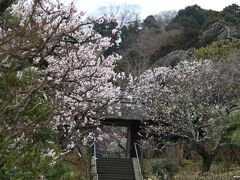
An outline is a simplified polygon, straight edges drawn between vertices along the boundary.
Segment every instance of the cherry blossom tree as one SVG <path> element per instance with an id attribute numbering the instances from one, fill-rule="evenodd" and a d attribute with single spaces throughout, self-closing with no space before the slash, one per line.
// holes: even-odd
<path id="1" fill-rule="evenodd" d="M 224 131 L 224 125 L 228 120 L 228 115 L 232 107 L 239 99 L 239 80 L 233 80 L 235 76 L 229 75 L 226 70 L 226 66 L 224 71 L 220 65 L 207 60 L 203 61 L 183 62 L 179 63 L 175 69 L 171 69 L 166 67 L 161 67 L 148 70 L 140 76 L 133 90 L 138 98 L 138 102 L 145 110 L 149 117 L 147 121 L 145 121 L 146 127 L 146 133 L 148 137 L 154 137 L 160 143 L 172 142 L 177 139 L 180 139 L 188 143 L 203 159 L 202 170 L 202 174 L 210 170 L 211 163 L 214 157 L 217 153 L 221 145 Z"/>
<path id="2" fill-rule="evenodd" d="M 9 11 L 4 14 L 9 18 L 1 18 L 0 27 L 0 76 L 3 81 L 1 91 L 9 93 L 5 100 L 2 95 L 0 100 L 1 116 L 1 133 L 8 133 L 12 140 L 19 138 L 30 139 L 37 130 L 47 121 L 51 124 L 49 126 L 59 133 L 61 145 L 64 152 L 68 152 L 77 144 L 81 144 L 94 136 L 94 131 L 99 125 L 101 120 L 105 114 L 111 111 L 110 105 L 119 101 L 120 95 L 120 88 L 113 84 L 118 79 L 124 78 L 124 74 L 116 74 L 114 71 L 115 64 L 121 57 L 116 54 L 112 54 L 107 57 L 103 56 L 104 51 L 111 47 L 111 39 L 107 37 L 103 37 L 93 30 L 93 23 L 102 23 L 103 20 L 86 18 L 83 12 L 78 12 L 74 3 L 64 4 L 57 0 L 37 0 L 25 1 L 20 0 L 17 4 L 13 5 Z M 39 104 L 43 104 L 42 101 L 47 101 L 50 105 L 40 114 L 34 114 L 30 117 L 26 112 L 39 108 Z M 9 77 L 13 77 L 18 84 L 22 79 L 32 83 L 21 84 L 21 86 L 10 86 L 8 82 Z M 35 96 L 40 94 L 42 100 L 32 107 Z M 48 116 L 44 117 L 45 112 Z"/>

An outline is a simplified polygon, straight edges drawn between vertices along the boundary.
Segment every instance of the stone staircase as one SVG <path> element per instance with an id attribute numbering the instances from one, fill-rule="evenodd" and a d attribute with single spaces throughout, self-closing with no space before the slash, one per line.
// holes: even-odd
<path id="1" fill-rule="evenodd" d="M 97 166 L 98 180 L 135 180 L 135 176 L 134 172 L 133 163 L 131 158 L 98 158 L 96 162 L 97 164 Z"/>

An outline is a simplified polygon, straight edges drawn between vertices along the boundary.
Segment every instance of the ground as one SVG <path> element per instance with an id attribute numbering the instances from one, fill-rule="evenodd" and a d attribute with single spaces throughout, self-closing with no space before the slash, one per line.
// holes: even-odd
<path id="1" fill-rule="evenodd" d="M 211 168 L 211 172 L 210 172 L 204 176 L 200 176 L 199 174 L 201 166 L 201 162 L 199 161 L 195 162 L 190 160 L 184 160 L 179 167 L 179 171 L 173 177 L 173 179 L 178 180 L 231 180 L 235 177 L 240 177 L 240 166 L 236 164 L 227 165 L 226 163 L 222 162 L 215 162 L 213 163 Z M 151 162 L 150 160 L 145 160 L 144 165 L 144 173 L 148 180 L 152 179 L 153 180 L 159 180 L 155 177 L 151 176 L 151 171 L 150 173 L 151 165 L 150 166 Z"/>

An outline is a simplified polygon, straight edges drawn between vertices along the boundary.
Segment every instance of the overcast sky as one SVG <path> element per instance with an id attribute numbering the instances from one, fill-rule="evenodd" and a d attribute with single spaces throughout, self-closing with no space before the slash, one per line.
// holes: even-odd
<path id="1" fill-rule="evenodd" d="M 206 9 L 211 9 L 219 11 L 221 10 L 228 5 L 235 3 L 240 5 L 240 0 L 75 0 L 80 10 L 87 11 L 87 14 L 91 15 L 92 14 L 100 7 L 102 6 L 106 6 L 124 4 L 131 4 L 138 5 L 141 9 L 141 14 L 140 14 L 142 18 L 147 17 L 145 16 L 153 14 L 157 14 L 161 11 L 172 10 L 177 10 L 185 8 L 187 6 L 197 4 L 203 8 Z"/>

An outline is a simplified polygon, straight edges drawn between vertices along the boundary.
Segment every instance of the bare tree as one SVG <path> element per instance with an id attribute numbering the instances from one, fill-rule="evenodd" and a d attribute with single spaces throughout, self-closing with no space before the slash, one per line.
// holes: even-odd
<path id="1" fill-rule="evenodd" d="M 160 33 L 157 29 L 145 29 L 141 31 L 140 31 L 132 44 L 128 44 L 126 49 L 120 51 L 120 52 L 123 56 L 123 61 L 119 62 L 124 66 L 123 68 L 126 72 L 131 73 L 136 76 L 140 76 L 143 72 L 151 66 L 153 62 L 152 57 L 155 53 L 159 51 L 160 48 L 166 45 L 173 43 L 175 39 L 181 32 L 182 31 L 173 30 L 165 32 Z"/>
<path id="2" fill-rule="evenodd" d="M 155 16 L 156 21 L 159 26 L 163 32 L 164 31 L 167 29 L 165 29 L 167 25 L 169 25 L 173 18 L 176 16 L 177 12 L 178 11 L 171 10 L 173 11 L 163 11 L 156 15 Z"/>
<path id="3" fill-rule="evenodd" d="M 111 6 L 105 7 L 101 7 L 97 10 L 97 14 L 100 18 L 102 16 L 108 19 L 113 19 L 117 20 L 118 26 L 121 27 L 125 25 L 127 26 L 128 25 L 133 22 L 138 21 L 139 21 L 139 18 L 140 8 L 138 5 L 120 4 L 122 5 Z"/>

